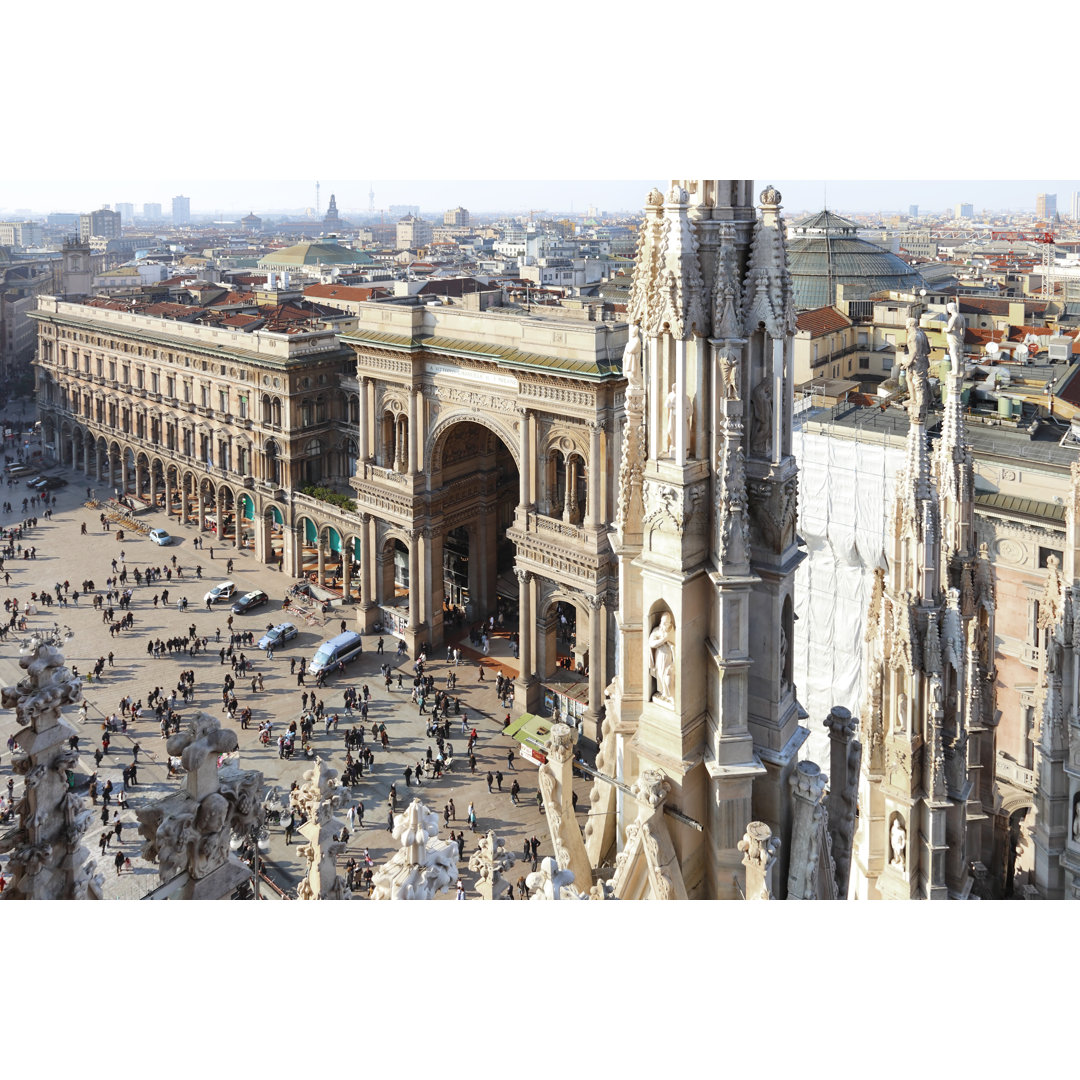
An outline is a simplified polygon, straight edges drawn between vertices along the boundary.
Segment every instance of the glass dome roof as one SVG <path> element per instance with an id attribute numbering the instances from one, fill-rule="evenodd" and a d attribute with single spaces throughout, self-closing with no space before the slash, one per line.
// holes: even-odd
<path id="1" fill-rule="evenodd" d="M 792 277 L 796 310 L 808 310 L 834 304 L 836 284 L 864 284 L 871 291 L 919 288 L 925 284 L 920 274 L 898 257 L 869 241 L 858 237 L 856 223 L 824 210 L 792 225 L 787 245 L 789 271 Z"/>

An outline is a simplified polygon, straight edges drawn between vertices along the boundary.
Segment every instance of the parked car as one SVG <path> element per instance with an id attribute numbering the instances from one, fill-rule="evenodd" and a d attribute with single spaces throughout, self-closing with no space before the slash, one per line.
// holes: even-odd
<path id="1" fill-rule="evenodd" d="M 32 489 L 37 487 L 41 483 L 42 483 L 49 478 L 44 474 L 37 473 L 26 480 L 26 487 Z"/>
<path id="2" fill-rule="evenodd" d="M 264 592 L 260 590 L 255 590 L 245 594 L 233 603 L 231 609 L 234 614 L 243 614 L 267 603 L 269 599 L 268 595 Z"/>
<path id="3" fill-rule="evenodd" d="M 41 486 L 43 490 L 55 490 L 67 486 L 68 481 L 62 477 L 52 476 L 47 479 L 45 483 Z"/>
<path id="4" fill-rule="evenodd" d="M 298 635 L 298 629 L 291 623 L 281 623 L 266 632 L 257 644 L 258 649 L 277 648 Z"/>
<path id="5" fill-rule="evenodd" d="M 148 535 L 150 540 L 156 544 L 162 546 L 168 546 L 172 544 L 173 538 L 165 529 L 151 529 Z"/>
<path id="6" fill-rule="evenodd" d="M 225 581 L 214 587 L 205 594 L 204 599 L 204 603 L 215 603 L 231 599 L 236 589 L 235 583 L 229 581 Z"/>

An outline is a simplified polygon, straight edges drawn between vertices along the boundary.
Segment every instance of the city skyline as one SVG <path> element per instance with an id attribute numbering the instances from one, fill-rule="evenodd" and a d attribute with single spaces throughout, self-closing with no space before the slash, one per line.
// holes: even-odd
<path id="1" fill-rule="evenodd" d="M 224 180 L 180 179 L 170 185 L 159 180 L 35 181 L 0 181 L 0 217 L 26 212 L 35 217 L 54 212 L 87 212 L 104 204 L 133 203 L 137 219 L 145 203 L 160 203 L 167 217 L 172 198 L 180 193 L 190 198 L 192 217 L 244 215 L 250 211 L 269 214 L 301 213 L 316 206 L 316 182 L 319 186 L 319 213 L 325 213 L 332 193 L 343 216 L 368 213 L 369 193 L 375 191 L 375 212 L 385 212 L 389 206 L 419 205 L 422 213 L 433 214 L 460 204 L 474 213 L 583 213 L 590 207 L 612 214 L 639 212 L 649 189 L 666 186 L 666 179 L 638 180 L 359 180 L 332 176 L 308 181 Z M 1073 191 L 1080 191 L 1080 180 L 876 180 L 764 178 L 755 180 L 756 191 L 771 183 L 780 190 L 788 210 L 814 210 L 824 207 L 848 213 L 905 213 L 915 203 L 922 215 L 946 212 L 959 202 L 973 203 L 975 213 L 1034 211 L 1038 193 L 1057 194 L 1059 213 L 1067 213 Z"/>

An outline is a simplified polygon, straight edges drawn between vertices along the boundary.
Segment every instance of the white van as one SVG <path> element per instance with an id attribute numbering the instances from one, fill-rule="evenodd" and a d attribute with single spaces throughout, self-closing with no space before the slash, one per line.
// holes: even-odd
<path id="1" fill-rule="evenodd" d="M 353 659 L 362 654 L 362 637 L 358 632 L 347 631 L 322 644 L 316 652 L 308 667 L 309 674 L 318 675 L 323 672 L 333 672 L 339 663 L 347 664 Z"/>

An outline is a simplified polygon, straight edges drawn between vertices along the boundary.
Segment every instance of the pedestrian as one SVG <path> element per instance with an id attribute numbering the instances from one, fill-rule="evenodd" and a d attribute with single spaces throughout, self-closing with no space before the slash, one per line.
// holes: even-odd
<path id="1" fill-rule="evenodd" d="M 292 813 L 290 813 L 285 825 L 285 838 L 287 846 L 291 845 L 291 841 L 295 826 L 295 819 Z"/>
<path id="2" fill-rule="evenodd" d="M 393 814 L 392 810 L 388 810 L 387 816 L 387 820 L 386 831 L 391 832 L 393 831 Z"/>
<path id="3" fill-rule="evenodd" d="M 514 763 L 514 752 L 511 747 L 507 752 L 507 763 L 510 770 L 516 771 Z"/>
<path id="4" fill-rule="evenodd" d="M 514 806 L 518 805 L 518 797 L 520 790 L 520 786 L 518 780 L 515 778 L 511 788 L 511 799 Z"/>
<path id="5" fill-rule="evenodd" d="M 464 886 L 460 879 L 457 884 L 456 900 L 466 900 L 466 895 Z"/>
<path id="6" fill-rule="evenodd" d="M 468 806 L 468 812 L 467 816 L 470 827 L 473 832 L 476 832 L 477 818 L 473 804 L 470 802 Z"/>
<path id="7" fill-rule="evenodd" d="M 500 771 L 496 771 L 495 776 L 496 784 L 500 793 L 502 790 L 503 775 Z"/>
<path id="8" fill-rule="evenodd" d="M 487 788 L 489 793 L 492 793 L 492 786 L 494 779 L 493 774 L 489 771 L 486 776 Z"/>
<path id="9" fill-rule="evenodd" d="M 452 798 L 448 800 L 448 805 L 450 813 L 450 819 L 456 822 L 456 811 L 454 801 Z"/>

